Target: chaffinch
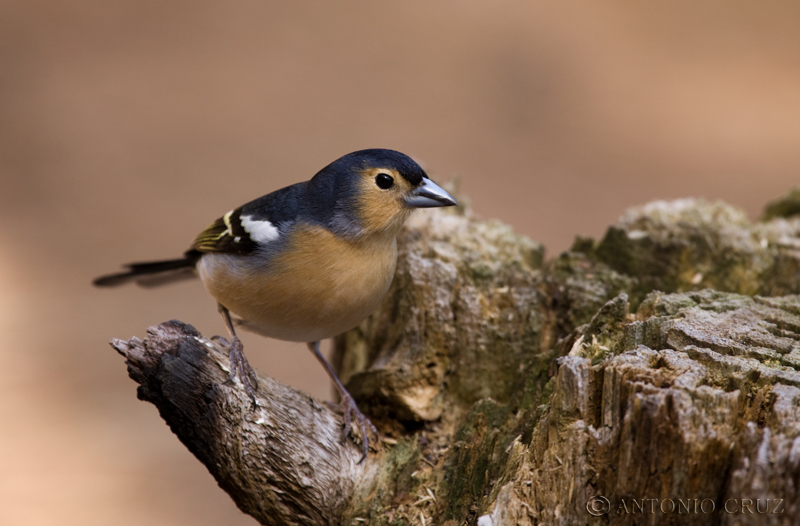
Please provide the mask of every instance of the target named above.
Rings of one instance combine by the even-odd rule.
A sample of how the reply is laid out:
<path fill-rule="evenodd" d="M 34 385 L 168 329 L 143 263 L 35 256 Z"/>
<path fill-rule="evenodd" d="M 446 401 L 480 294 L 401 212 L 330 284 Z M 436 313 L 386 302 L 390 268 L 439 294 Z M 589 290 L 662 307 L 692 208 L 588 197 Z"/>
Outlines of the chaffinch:
<path fill-rule="evenodd" d="M 305 342 L 338 387 L 345 422 L 344 437 L 348 436 L 354 419 L 362 435 L 363 460 L 368 452 L 368 428 L 377 434 L 371 422 L 364 416 L 320 352 L 320 340 L 338 335 L 356 326 L 376 309 L 393 280 L 397 257 L 396 234 L 413 208 L 455 206 L 457 201 L 433 182 L 416 162 L 398 151 L 370 148 L 345 155 L 319 171 L 312 179 L 267 194 L 223 215 L 201 233 L 181 259 L 129 264 L 125 272 L 100 277 L 93 282 L 99 287 L 114 286 L 133 281 L 147 288 L 198 275 L 207 291 L 215 298 L 230 337 L 229 352 L 232 367 L 231 378 L 238 377 L 254 403 L 257 380 L 243 353 L 243 347 L 235 332 L 234 324 L 274 339 Z"/>

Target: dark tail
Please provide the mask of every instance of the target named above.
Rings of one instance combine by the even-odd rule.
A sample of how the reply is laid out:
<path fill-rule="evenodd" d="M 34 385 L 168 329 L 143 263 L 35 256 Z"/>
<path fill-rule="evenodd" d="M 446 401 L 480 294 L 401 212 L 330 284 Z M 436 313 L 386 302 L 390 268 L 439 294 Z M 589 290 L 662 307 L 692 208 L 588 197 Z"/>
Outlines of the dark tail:
<path fill-rule="evenodd" d="M 151 262 L 132 263 L 125 265 L 129 271 L 99 277 L 93 281 L 94 285 L 100 287 L 112 287 L 131 282 L 135 282 L 144 287 L 153 287 L 195 277 L 194 268 L 201 254 L 190 251 L 181 259 Z"/>

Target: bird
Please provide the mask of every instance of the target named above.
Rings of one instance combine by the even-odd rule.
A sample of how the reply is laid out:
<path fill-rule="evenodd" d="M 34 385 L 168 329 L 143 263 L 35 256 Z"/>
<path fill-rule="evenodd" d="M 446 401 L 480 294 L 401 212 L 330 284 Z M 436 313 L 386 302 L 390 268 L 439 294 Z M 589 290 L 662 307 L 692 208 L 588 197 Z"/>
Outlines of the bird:
<path fill-rule="evenodd" d="M 309 180 L 279 189 L 227 212 L 201 232 L 180 259 L 126 264 L 123 272 L 102 276 L 92 282 L 99 287 L 111 287 L 132 282 L 148 288 L 197 276 L 216 303 L 231 341 L 220 338 L 227 344 L 231 365 L 230 380 L 238 377 L 254 406 L 257 380 L 234 328 L 239 327 L 270 338 L 306 343 L 336 386 L 344 421 L 343 439 L 349 437 L 353 421 L 361 434 L 362 462 L 369 452 L 368 430 L 378 437 L 375 427 L 360 410 L 320 351 L 320 341 L 351 330 L 376 310 L 391 285 L 397 261 L 397 234 L 413 209 L 458 206 L 455 198 L 431 180 L 419 164 L 403 153 L 387 149 L 365 149 L 346 154 L 321 169 Z"/>

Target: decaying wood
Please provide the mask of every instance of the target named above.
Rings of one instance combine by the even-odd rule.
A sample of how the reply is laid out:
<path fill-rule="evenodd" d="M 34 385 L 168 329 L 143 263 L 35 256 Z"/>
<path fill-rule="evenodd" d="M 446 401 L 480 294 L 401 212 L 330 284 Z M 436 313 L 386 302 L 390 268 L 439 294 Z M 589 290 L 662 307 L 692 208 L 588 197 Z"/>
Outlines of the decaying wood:
<path fill-rule="evenodd" d="M 209 470 L 222 488 L 232 496 L 241 510 L 267 525 L 289 525 L 328 524 L 336 521 L 347 507 L 357 485 L 375 468 L 372 462 L 358 464 L 361 449 L 352 444 L 342 444 L 342 420 L 325 405 L 308 396 L 264 376 L 259 376 L 259 389 L 255 409 L 239 381 L 229 382 L 229 363 L 226 351 L 216 343 L 204 338 L 192 327 L 175 320 L 150 328 L 144 341 L 135 338 L 127 342 L 115 340 L 112 345 L 127 358 L 129 376 L 140 384 L 138 395 L 140 399 L 153 403 L 176 435 Z"/>
<path fill-rule="evenodd" d="M 179 322 L 161 324 L 145 340 L 113 343 L 127 357 L 130 376 L 140 384 L 139 397 L 154 403 L 177 436 L 204 463 L 241 509 L 265 524 L 479 525 L 586 524 L 795 524 L 800 516 L 800 295 L 800 222 L 790 196 L 772 205 L 763 222 L 750 223 L 742 213 L 724 204 L 690 200 L 654 203 L 628 211 L 601 241 L 579 238 L 571 250 L 544 264 L 542 247 L 498 223 L 440 211 L 415 215 L 399 237 L 398 274 L 380 310 L 357 328 L 337 339 L 335 360 L 351 392 L 388 440 L 361 465 L 356 444 L 341 442 L 341 418 L 323 404 L 261 375 L 258 406 L 254 411 L 238 382 L 229 383 L 225 351 Z"/>

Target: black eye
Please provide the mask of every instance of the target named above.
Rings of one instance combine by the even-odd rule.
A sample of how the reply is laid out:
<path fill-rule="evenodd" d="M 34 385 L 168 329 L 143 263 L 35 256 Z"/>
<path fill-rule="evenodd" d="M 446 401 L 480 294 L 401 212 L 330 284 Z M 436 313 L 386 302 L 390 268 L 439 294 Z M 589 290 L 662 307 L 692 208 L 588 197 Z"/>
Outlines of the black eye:
<path fill-rule="evenodd" d="M 394 179 L 390 175 L 383 173 L 379 173 L 376 177 L 376 183 L 378 187 L 385 190 L 391 188 L 394 184 Z"/>

